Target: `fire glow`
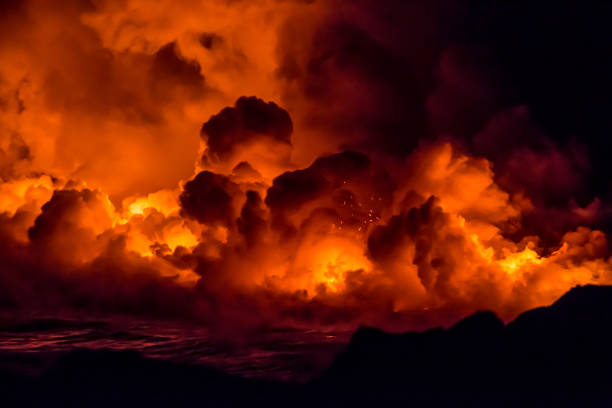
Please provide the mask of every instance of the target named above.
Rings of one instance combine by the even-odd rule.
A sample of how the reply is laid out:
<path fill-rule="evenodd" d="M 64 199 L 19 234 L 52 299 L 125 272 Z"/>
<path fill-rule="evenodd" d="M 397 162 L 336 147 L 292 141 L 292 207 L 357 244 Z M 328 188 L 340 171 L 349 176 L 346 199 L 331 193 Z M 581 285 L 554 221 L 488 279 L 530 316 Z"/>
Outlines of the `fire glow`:
<path fill-rule="evenodd" d="M 549 304 L 577 284 L 612 284 L 612 263 L 605 234 L 592 226 L 600 207 L 597 197 L 584 207 L 555 210 L 565 222 L 558 228 L 528 221 L 553 211 L 535 192 L 539 175 L 528 181 L 514 170 L 524 160 L 540 161 L 536 171 L 545 179 L 550 168 L 576 185 L 571 170 L 580 157 L 549 142 L 543 151 L 524 146 L 500 153 L 490 146 L 505 121 L 529 123 L 529 113 L 520 105 L 491 115 L 467 143 L 444 133 L 421 139 L 406 153 L 395 151 L 410 136 L 404 128 L 385 139 L 375 133 L 380 120 L 391 120 L 375 102 L 395 102 L 367 71 L 342 65 L 364 62 L 353 56 L 323 64 L 309 47 L 323 34 L 342 44 L 355 33 L 336 34 L 346 27 L 332 24 L 334 2 L 255 2 L 257 6 L 219 1 L 204 2 L 193 11 L 181 2 L 171 11 L 134 0 L 127 9 L 101 2 L 95 10 L 68 9 L 58 13 L 43 2 L 31 1 L 21 15 L 32 39 L 54 48 L 56 55 L 38 55 L 24 43 L 2 44 L 2 55 L 20 55 L 25 71 L 21 74 L 9 63 L 0 70 L 2 167 L 0 202 L 3 270 L 0 281 L 8 305 L 24 308 L 77 308 L 84 305 L 98 311 L 166 314 L 208 321 L 264 322 L 275 324 L 372 324 L 412 328 L 446 324 L 478 309 L 491 309 L 507 320 L 530 308 Z M 452 50 L 440 55 L 441 76 L 460 70 Z M 442 91 L 433 89 L 424 104 L 434 121 Z M 333 78 L 333 88 L 302 78 L 313 73 Z M 108 88 L 96 98 L 93 91 L 107 86 L 99 81 L 109 78 Z M 307 23 L 290 26 L 299 14 Z M 447 85 L 453 78 L 441 78 L 439 88 Z M 268 41 L 253 41 L 254 32 Z"/>

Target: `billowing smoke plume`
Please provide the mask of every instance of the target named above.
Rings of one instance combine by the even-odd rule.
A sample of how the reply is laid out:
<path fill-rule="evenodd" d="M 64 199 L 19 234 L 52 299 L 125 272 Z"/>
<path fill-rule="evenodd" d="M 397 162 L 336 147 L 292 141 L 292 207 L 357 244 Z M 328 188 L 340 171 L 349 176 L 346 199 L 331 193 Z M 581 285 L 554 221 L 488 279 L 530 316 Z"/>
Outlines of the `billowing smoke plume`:
<path fill-rule="evenodd" d="M 611 8 L 597 2 L 579 7 L 513 2 L 362 0 L 150 1 L 25 0 L 0 3 L 0 218 L 0 306 L 12 310 L 138 314 L 199 320 L 227 328 L 249 325 L 381 325 L 394 328 L 419 328 L 448 323 L 478 309 L 491 309 L 507 320 L 526 309 L 550 303 L 576 284 L 612 283 L 612 258 L 606 238 L 612 224 L 607 135 L 612 129 L 607 119 L 612 63 L 606 53 Z"/>

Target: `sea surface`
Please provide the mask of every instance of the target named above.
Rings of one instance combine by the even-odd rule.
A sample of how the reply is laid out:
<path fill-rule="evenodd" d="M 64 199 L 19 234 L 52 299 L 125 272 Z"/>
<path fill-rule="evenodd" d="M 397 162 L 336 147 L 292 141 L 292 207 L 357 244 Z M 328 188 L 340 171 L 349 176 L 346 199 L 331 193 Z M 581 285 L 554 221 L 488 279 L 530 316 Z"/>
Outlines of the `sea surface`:
<path fill-rule="evenodd" d="M 319 374 L 332 362 L 334 356 L 344 348 L 350 337 L 350 332 L 335 332 L 318 330 L 270 329 L 237 334 L 232 338 L 215 336 L 213 330 L 196 325 L 182 323 L 117 319 L 85 321 L 44 317 L 39 317 L 20 321 L 0 322 L 0 368 L 27 374 L 37 374 L 43 371 L 62 355 L 76 349 L 134 350 L 146 357 L 214 367 L 226 372 L 246 377 L 303 383 Z"/>

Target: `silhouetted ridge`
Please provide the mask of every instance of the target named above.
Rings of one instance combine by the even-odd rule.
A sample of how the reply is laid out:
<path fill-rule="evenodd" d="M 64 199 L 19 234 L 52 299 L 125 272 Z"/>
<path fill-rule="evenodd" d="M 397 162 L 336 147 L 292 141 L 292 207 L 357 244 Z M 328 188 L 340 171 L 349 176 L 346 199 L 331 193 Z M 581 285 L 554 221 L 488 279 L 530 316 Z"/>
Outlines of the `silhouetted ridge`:
<path fill-rule="evenodd" d="M 608 406 L 612 400 L 612 287 L 585 286 L 574 288 L 551 306 L 528 311 L 506 326 L 491 312 L 478 312 L 464 319 L 448 329 L 435 329 L 419 333 L 389 334 L 377 329 L 364 328 L 357 331 L 345 351 L 339 355 L 324 376 L 313 383 L 314 387 L 330 397 L 340 394 L 352 401 L 377 401 L 377 404 L 396 403 L 437 406 Z"/>
<path fill-rule="evenodd" d="M 552 306 L 558 308 L 568 308 L 581 309 L 590 308 L 596 310 L 601 310 L 606 307 L 609 307 L 612 303 L 612 286 L 583 285 L 585 286 L 577 286 L 573 288 L 556 301 Z"/>
<path fill-rule="evenodd" d="M 498 318 L 494 312 L 486 311 L 479 311 L 460 321 L 449 329 L 455 333 L 472 334 L 481 334 L 484 332 L 492 333 L 500 331 L 504 328 L 504 324 L 502 320 Z"/>
<path fill-rule="evenodd" d="M 563 333 L 567 336 L 576 335 L 607 335 L 610 329 L 607 325 L 612 323 L 612 286 L 600 286 L 589 285 L 585 286 L 577 286 L 565 294 L 550 306 L 534 309 L 523 313 L 507 326 L 519 336 L 520 332 L 538 334 L 540 339 L 549 339 L 553 336 Z"/>

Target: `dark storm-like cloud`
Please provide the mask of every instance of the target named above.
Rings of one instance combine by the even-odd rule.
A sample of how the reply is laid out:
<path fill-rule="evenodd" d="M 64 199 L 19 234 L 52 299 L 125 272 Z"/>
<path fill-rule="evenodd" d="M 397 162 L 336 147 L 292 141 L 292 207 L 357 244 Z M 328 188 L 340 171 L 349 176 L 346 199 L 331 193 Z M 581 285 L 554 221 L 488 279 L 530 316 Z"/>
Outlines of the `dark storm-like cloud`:
<path fill-rule="evenodd" d="M 423 205 L 409 209 L 399 215 L 393 216 L 386 225 L 377 226 L 368 237 L 368 249 L 372 258 L 383 265 L 393 261 L 405 247 L 407 241 L 414 243 L 415 251 L 413 262 L 417 268 L 419 277 L 424 287 L 430 289 L 435 284 L 438 277 L 438 270 L 443 264 L 444 260 L 442 256 L 436 256 L 436 249 L 438 236 L 448 223 L 448 215 L 444 214 L 436 198 L 431 196 Z"/>
<path fill-rule="evenodd" d="M 594 170 L 583 185 L 590 193 L 610 199 L 609 163 L 610 133 L 612 126 L 609 117 L 612 83 L 609 73 L 612 68 L 608 39 L 612 33 L 608 22 L 612 16 L 612 9 L 606 1 L 581 2 L 575 1 L 560 1 L 554 5 L 544 2 L 532 2 L 523 0 L 510 3 L 501 1 L 483 2 L 472 1 L 466 2 L 466 23 L 463 31 L 456 31 L 462 42 L 475 43 L 488 48 L 493 55 L 495 64 L 510 81 L 520 102 L 528 107 L 534 121 L 557 143 L 563 144 L 572 139 L 577 139 L 588 148 L 589 161 Z M 582 199 L 584 205 L 591 199 Z"/>
<path fill-rule="evenodd" d="M 252 178 L 257 179 L 261 178 L 261 174 L 256 170 L 246 161 L 242 161 L 235 166 L 232 170 L 232 174 L 244 178 Z"/>
<path fill-rule="evenodd" d="M 388 211 L 391 204 L 395 184 L 384 169 L 365 154 L 351 151 L 347 151 L 333 155 L 324 156 L 314 161 L 312 165 L 304 169 L 284 173 L 274 179 L 272 186 L 268 189 L 265 202 L 270 209 L 272 228 L 282 231 L 286 239 L 310 233 L 321 228 L 325 230 L 331 227 L 347 228 L 358 233 L 365 231 L 370 223 L 380 220 L 384 213 Z"/>
<path fill-rule="evenodd" d="M 183 213 L 186 217 L 194 219 L 201 223 L 223 224 L 228 225 L 232 223 L 234 214 L 233 202 L 233 196 L 238 191 L 238 187 L 226 176 L 220 175 L 207 171 L 203 171 L 186 183 L 179 199 Z"/>
<path fill-rule="evenodd" d="M 561 143 L 552 139 L 543 128 L 533 121 L 532 116 L 525 106 L 504 110 L 491 117 L 488 123 L 478 132 L 473 135 L 472 140 L 474 152 L 479 155 L 483 155 L 494 163 L 498 181 L 504 187 L 512 191 L 523 189 L 532 199 L 546 203 L 565 206 L 571 194 L 582 195 L 590 169 L 588 154 L 583 144 L 576 140 L 568 143 Z"/>
<path fill-rule="evenodd" d="M 56 235 L 63 234 L 68 234 L 74 231 L 78 226 L 78 220 L 75 214 L 84 206 L 90 205 L 99 199 L 94 191 L 88 190 L 56 190 L 48 202 L 43 205 L 41 214 L 36 219 L 33 226 L 29 229 L 28 234 L 31 241 L 38 242 L 51 238 Z"/>
<path fill-rule="evenodd" d="M 240 216 L 236 221 L 238 230 L 245 238 L 246 242 L 249 247 L 261 241 L 261 239 L 267 227 L 266 218 L 266 213 L 263 201 L 259 194 L 254 191 L 248 191 L 246 195 L 247 199 L 241 211 Z"/>
<path fill-rule="evenodd" d="M 612 65 L 606 43 L 612 9 L 601 1 L 584 4 L 567 0 L 555 6 L 539 2 L 469 1 L 400 2 L 336 1 L 328 14 L 308 26 L 297 18 L 285 26 L 279 47 L 280 65 L 277 73 L 285 85 L 285 104 L 299 112 L 308 127 L 330 131 L 326 137 L 346 146 L 362 146 L 402 155 L 408 152 L 421 140 L 428 137 L 448 137 L 474 154 L 483 155 L 491 161 L 498 181 L 511 192 L 522 190 L 544 205 L 535 210 L 541 214 L 550 209 L 557 211 L 573 200 L 585 208 L 598 196 L 606 203 L 610 201 L 609 134 L 612 128 L 606 114 L 610 109 L 608 98 L 612 84 L 607 73 Z M 511 116 L 503 125 L 497 118 L 520 108 L 529 112 L 527 121 L 520 115 Z M 496 137 L 490 130 L 493 121 L 498 128 Z M 537 174 L 530 178 L 531 169 L 538 169 Z"/>
<path fill-rule="evenodd" d="M 370 159 L 364 154 L 348 151 L 317 159 L 309 168 L 285 173 L 275 179 L 266 196 L 266 204 L 274 211 L 296 211 L 303 205 L 324 195 L 328 194 L 335 189 L 337 189 L 350 180 L 354 180 L 367 173 L 370 169 Z"/>
<path fill-rule="evenodd" d="M 161 47 L 154 55 L 151 67 L 151 81 L 155 92 L 164 95 L 168 88 L 177 87 L 186 91 L 187 95 L 195 97 L 201 96 L 205 89 L 205 83 L 199 63 L 194 60 L 188 60 L 181 55 L 176 43 L 169 43 Z"/>
<path fill-rule="evenodd" d="M 397 55 L 387 45 L 380 42 L 362 27 L 335 17 L 318 25 L 313 33 L 303 33 L 299 31 L 299 23 L 287 25 L 280 51 L 282 59 L 277 73 L 286 85 L 285 98 L 290 105 L 299 106 L 303 111 L 303 119 L 309 126 L 329 133 L 330 139 L 336 139 L 340 146 L 351 148 L 368 148 L 401 154 L 408 152 L 425 133 L 426 128 L 422 92 L 405 59 Z"/>
<path fill-rule="evenodd" d="M 499 110 L 516 102 L 516 97 L 505 74 L 497 68 L 493 53 L 485 47 L 471 44 L 452 44 L 439 55 L 438 65 L 432 73 L 436 83 L 427 98 L 426 105 L 430 123 L 431 131 L 438 135 L 451 135 L 461 138 L 468 138 L 483 127 L 492 115 L 496 114 Z"/>
<path fill-rule="evenodd" d="M 509 192 L 524 194 L 530 199 L 531 207 L 523 213 L 521 233 L 528 235 L 537 235 L 548 245 L 554 246 L 565 232 L 581 225 L 595 227 L 606 217 L 607 210 L 591 188 L 590 181 L 595 170 L 590 159 L 591 155 L 586 144 L 580 138 L 567 141 L 557 140 L 538 123 L 525 105 L 502 110 L 490 118 L 480 131 L 473 134 L 471 141 L 473 153 L 487 157 L 494 166 L 496 183 Z"/>
<path fill-rule="evenodd" d="M 256 97 L 241 97 L 236 102 L 234 106 L 225 108 L 217 114 L 212 116 L 202 127 L 201 134 L 207 145 L 207 154 L 217 160 L 223 160 L 232 155 L 238 147 L 251 144 L 260 140 L 270 140 L 274 142 L 290 145 L 293 126 L 289 113 L 272 102 L 266 102 Z"/>

